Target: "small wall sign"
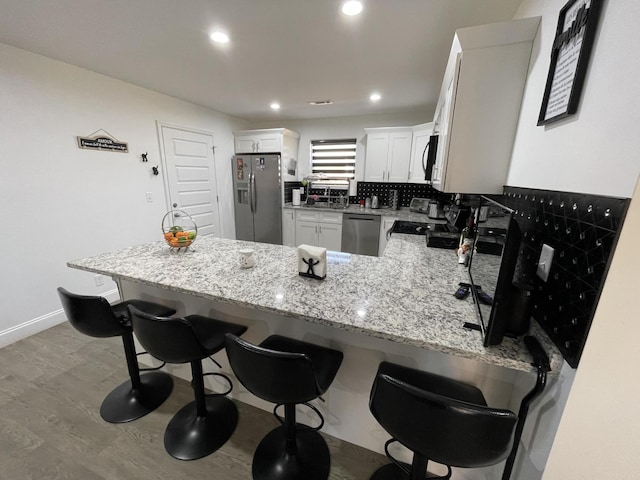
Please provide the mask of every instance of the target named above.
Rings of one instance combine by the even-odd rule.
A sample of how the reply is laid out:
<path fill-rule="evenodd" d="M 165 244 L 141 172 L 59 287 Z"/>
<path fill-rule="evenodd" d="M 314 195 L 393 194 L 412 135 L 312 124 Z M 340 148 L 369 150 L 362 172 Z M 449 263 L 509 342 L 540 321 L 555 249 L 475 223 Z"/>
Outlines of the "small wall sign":
<path fill-rule="evenodd" d="M 128 144 L 125 142 L 121 142 L 114 138 L 107 132 L 102 129 L 87 137 L 78 136 L 77 139 L 79 148 L 88 149 L 120 152 L 124 153 L 128 153 Z M 99 134 L 99 132 L 104 132 L 103 134 Z"/>
<path fill-rule="evenodd" d="M 601 0 L 570 0 L 560 11 L 556 33 L 552 48 L 550 65 L 543 99 L 538 119 L 537 126 L 544 125 L 565 118 L 570 115 L 576 113 L 584 80 L 601 8 Z"/>

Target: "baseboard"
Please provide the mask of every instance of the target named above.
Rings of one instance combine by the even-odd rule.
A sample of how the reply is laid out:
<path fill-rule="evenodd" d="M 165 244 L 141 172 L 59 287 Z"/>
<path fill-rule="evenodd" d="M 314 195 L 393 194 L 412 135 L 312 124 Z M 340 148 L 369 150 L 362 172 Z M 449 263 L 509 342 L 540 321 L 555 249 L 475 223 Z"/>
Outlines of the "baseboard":
<path fill-rule="evenodd" d="M 15 326 L 11 327 L 0 332 L 0 348 L 4 347 L 18 341 L 40 332 L 64 322 L 67 320 L 63 310 L 60 309 L 27 321 Z M 119 299 L 118 289 L 114 289 L 102 294 L 110 303 L 117 302 Z"/>

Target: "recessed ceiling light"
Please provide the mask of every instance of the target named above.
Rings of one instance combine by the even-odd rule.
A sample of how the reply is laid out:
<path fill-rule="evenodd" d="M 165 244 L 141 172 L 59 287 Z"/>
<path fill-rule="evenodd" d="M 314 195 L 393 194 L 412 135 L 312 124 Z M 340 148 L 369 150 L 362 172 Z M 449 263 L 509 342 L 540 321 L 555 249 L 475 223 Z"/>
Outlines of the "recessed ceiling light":
<path fill-rule="evenodd" d="M 342 7 L 342 11 L 345 15 L 352 16 L 360 14 L 363 9 L 361 1 L 351 0 L 344 3 Z"/>
<path fill-rule="evenodd" d="M 270 104 L 270 108 L 274 110 L 279 110 L 280 108 L 280 104 L 276 102 L 274 102 Z"/>
<path fill-rule="evenodd" d="M 229 39 L 228 35 L 222 32 L 218 31 L 211 33 L 210 37 L 213 42 L 224 44 L 229 42 Z"/>
<path fill-rule="evenodd" d="M 370 100 L 375 102 L 380 100 L 381 99 L 381 95 L 377 93 L 374 93 L 370 95 Z"/>

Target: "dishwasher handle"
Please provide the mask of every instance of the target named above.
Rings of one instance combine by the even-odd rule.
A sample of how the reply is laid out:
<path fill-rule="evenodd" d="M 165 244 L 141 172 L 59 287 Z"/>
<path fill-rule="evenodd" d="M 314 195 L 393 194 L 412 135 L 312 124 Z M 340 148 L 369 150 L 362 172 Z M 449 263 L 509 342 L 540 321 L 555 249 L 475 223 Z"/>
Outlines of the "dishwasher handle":
<path fill-rule="evenodd" d="M 356 221 L 365 221 L 378 222 L 380 221 L 380 217 L 376 215 L 367 215 L 353 214 L 355 215 L 344 214 L 343 220 Z"/>

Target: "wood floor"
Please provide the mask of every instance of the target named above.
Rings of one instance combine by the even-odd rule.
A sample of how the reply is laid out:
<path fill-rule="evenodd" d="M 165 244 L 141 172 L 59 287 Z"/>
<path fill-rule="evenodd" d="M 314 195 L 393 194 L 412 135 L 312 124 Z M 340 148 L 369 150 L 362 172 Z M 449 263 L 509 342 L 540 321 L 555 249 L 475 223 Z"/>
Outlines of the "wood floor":
<path fill-rule="evenodd" d="M 205 479 L 238 480 L 251 479 L 251 458 L 259 440 L 278 423 L 269 413 L 238 402 L 239 424 L 231 439 L 218 451 L 202 459 L 186 462 L 174 459 L 165 452 L 163 444 L 164 429 L 175 412 L 194 397 L 188 382 L 176 378 L 172 395 L 159 409 L 140 419 L 126 424 L 108 424 L 99 417 L 99 407 L 104 397 L 115 387 L 128 378 L 121 339 L 95 339 L 80 334 L 65 323 L 21 341 L 0 349 L 0 480 L 36 479 L 41 480 L 66 479 L 97 480 L 134 479 L 157 480 Z M 380 455 L 325 435 L 331 454 L 331 480 L 366 479 L 387 459 Z"/>

